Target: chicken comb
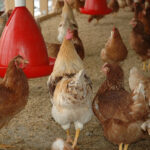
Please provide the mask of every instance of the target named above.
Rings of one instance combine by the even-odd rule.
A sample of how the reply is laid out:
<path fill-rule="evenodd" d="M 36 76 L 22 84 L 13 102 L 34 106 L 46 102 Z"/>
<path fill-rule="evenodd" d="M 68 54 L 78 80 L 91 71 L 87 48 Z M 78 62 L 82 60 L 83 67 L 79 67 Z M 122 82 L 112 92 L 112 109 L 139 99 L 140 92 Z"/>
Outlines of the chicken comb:
<path fill-rule="evenodd" d="M 117 29 L 114 25 L 113 30 L 114 31 Z"/>
<path fill-rule="evenodd" d="M 106 63 L 103 64 L 102 68 L 106 67 L 110 64 L 106 62 Z"/>

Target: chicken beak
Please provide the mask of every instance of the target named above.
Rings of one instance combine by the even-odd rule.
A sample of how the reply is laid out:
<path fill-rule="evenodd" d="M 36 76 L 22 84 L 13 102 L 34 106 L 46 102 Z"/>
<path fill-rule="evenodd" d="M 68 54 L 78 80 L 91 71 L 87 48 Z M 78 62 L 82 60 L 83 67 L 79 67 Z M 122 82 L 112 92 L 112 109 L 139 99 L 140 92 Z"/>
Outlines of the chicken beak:
<path fill-rule="evenodd" d="M 133 23 L 132 19 L 129 23 L 129 25 L 132 25 Z"/>
<path fill-rule="evenodd" d="M 29 64 L 29 61 L 28 60 L 24 60 L 24 64 Z"/>
<path fill-rule="evenodd" d="M 106 75 L 107 75 L 108 71 L 109 73 L 109 68 L 107 67 L 102 67 L 101 72 Z"/>
<path fill-rule="evenodd" d="M 135 21 L 134 23 L 132 19 L 129 24 L 130 26 L 131 24 L 134 28 L 137 24 Z"/>

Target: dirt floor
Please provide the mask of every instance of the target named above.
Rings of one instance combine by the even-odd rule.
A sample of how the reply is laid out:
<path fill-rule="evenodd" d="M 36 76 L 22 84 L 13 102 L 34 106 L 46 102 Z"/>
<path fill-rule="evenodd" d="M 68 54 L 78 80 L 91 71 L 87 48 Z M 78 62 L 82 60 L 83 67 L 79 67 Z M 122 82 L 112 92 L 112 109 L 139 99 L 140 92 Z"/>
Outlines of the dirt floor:
<path fill-rule="evenodd" d="M 9 124 L 1 130 L 0 139 L 0 143 L 10 144 L 16 147 L 10 150 L 50 150 L 51 143 L 58 137 L 65 138 L 65 133 L 63 129 L 52 119 L 51 112 L 51 105 L 49 97 L 48 89 L 46 84 L 48 77 L 42 77 L 44 78 L 31 79 L 29 80 L 30 88 L 30 94 L 28 103 L 25 109 L 9 122 Z M 76 13 L 76 17 L 79 27 L 79 34 L 83 42 L 85 48 L 85 52 L 86 56 L 84 60 L 85 68 L 93 83 L 93 92 L 94 90 L 93 98 L 96 93 L 100 85 L 104 80 L 104 76 L 100 73 L 100 69 L 103 63 L 100 58 L 99 54 L 110 34 L 111 29 L 115 26 L 118 27 L 123 40 L 127 47 L 129 52 L 127 58 L 122 65 L 125 75 L 125 85 L 128 90 L 128 76 L 130 68 L 134 66 L 141 67 L 141 63 L 138 57 L 131 49 L 129 45 L 129 37 L 131 29 L 129 22 L 133 15 L 128 8 L 119 11 L 118 15 L 109 15 L 104 18 L 100 21 L 98 25 L 95 25 L 96 21 L 95 19 L 90 25 L 87 21 L 88 16 L 81 14 Z M 119 148 L 112 144 L 104 138 L 102 128 L 97 120 L 93 115 L 93 119 L 85 126 L 80 135 L 79 140 L 79 144 L 80 150 L 116 150 Z M 57 16 L 50 19 L 41 23 L 42 31 L 44 38 L 46 42 L 57 42 L 57 28 L 60 20 L 60 16 Z M 142 140 L 142 141 L 129 145 L 129 150 L 150 150 L 150 140 Z M 74 136 L 74 128 L 72 125 L 71 132 L 72 136 Z"/>

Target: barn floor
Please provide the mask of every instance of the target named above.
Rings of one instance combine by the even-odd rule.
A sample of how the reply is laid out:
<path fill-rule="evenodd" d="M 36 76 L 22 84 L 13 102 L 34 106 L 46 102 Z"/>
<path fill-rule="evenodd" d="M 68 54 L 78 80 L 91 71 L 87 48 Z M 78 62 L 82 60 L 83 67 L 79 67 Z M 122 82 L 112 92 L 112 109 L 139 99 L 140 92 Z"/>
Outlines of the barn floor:
<path fill-rule="evenodd" d="M 50 103 L 48 89 L 46 84 L 48 77 L 42 77 L 44 78 L 31 79 L 29 80 L 30 88 L 30 94 L 28 103 L 25 109 L 9 122 L 9 124 L 1 130 L 0 139 L 0 143 L 10 144 L 15 146 L 15 148 L 11 148 L 11 150 L 50 150 L 50 147 L 55 138 L 60 137 L 65 138 L 65 133 L 63 129 L 52 119 L 51 114 L 51 105 Z M 98 25 L 95 25 L 96 21 L 95 20 L 90 24 L 87 23 L 88 16 L 81 14 L 76 13 L 76 17 L 79 27 L 79 34 L 83 42 L 85 49 L 86 56 L 84 60 L 85 68 L 93 83 L 93 89 L 94 91 L 93 98 L 96 93 L 100 85 L 104 80 L 104 76 L 100 73 L 100 69 L 103 63 L 100 59 L 99 54 L 110 34 L 110 32 L 114 25 L 119 28 L 122 37 L 129 51 L 127 58 L 122 65 L 125 75 L 125 85 L 128 90 L 128 81 L 129 69 L 133 66 L 141 67 L 141 63 L 139 58 L 137 56 L 131 49 L 129 45 L 129 36 L 131 29 L 129 22 L 133 15 L 128 8 L 119 11 L 118 15 L 109 15 L 104 18 L 100 21 Z M 104 138 L 102 129 L 95 117 L 93 115 L 93 118 L 84 128 L 80 135 L 79 140 L 79 144 L 80 150 L 116 150 L 119 148 L 112 144 Z M 46 42 L 56 42 L 57 34 L 57 28 L 60 20 L 60 16 L 57 16 L 41 23 L 42 31 L 44 38 Z M 150 150 L 150 140 L 143 140 L 129 146 L 129 150 Z M 74 127 L 72 125 L 71 131 L 73 137 L 74 134 Z"/>

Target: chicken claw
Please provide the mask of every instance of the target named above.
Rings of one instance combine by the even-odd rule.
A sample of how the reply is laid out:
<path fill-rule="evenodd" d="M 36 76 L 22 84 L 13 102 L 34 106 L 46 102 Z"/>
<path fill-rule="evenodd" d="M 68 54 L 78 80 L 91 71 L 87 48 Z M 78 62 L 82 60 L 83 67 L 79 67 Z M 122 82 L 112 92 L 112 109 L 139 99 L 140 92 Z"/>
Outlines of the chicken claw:
<path fill-rule="evenodd" d="M 74 140 L 72 147 L 74 149 L 77 144 L 77 141 L 80 133 L 80 129 L 77 129 L 76 132 Z"/>

